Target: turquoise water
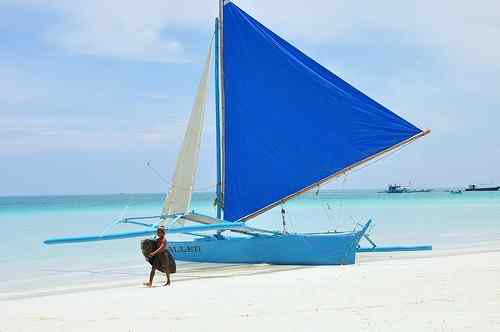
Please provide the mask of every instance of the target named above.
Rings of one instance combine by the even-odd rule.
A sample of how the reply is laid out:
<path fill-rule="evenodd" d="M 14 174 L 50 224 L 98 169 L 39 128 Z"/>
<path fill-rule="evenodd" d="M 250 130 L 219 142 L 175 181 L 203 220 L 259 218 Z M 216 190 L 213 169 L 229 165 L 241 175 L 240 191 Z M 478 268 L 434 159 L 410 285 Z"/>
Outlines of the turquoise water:
<path fill-rule="evenodd" d="M 0 293 L 88 281 L 96 282 L 145 276 L 147 267 L 138 249 L 139 239 L 133 239 L 74 245 L 46 246 L 41 243 L 47 237 L 99 233 L 109 224 L 120 217 L 126 207 L 126 216 L 138 216 L 157 215 L 161 210 L 164 194 L 121 194 L 112 195 L 21 197 L 0 197 L 0 221 L 2 228 L 0 235 Z M 453 195 L 446 192 L 403 194 L 383 194 L 368 190 L 351 191 L 322 191 L 317 195 L 309 193 L 286 204 L 288 230 L 294 232 L 307 232 L 352 229 L 356 223 L 364 223 L 371 218 L 375 224 L 371 231 L 372 238 L 379 244 L 433 244 L 435 248 L 459 247 L 500 240 L 500 192 L 475 192 Z M 197 212 L 215 214 L 212 193 L 195 193 L 191 207 Z M 281 218 L 278 207 L 261 216 L 251 223 L 254 227 L 281 228 Z M 136 226 L 122 226 L 118 230 L 136 229 Z"/>

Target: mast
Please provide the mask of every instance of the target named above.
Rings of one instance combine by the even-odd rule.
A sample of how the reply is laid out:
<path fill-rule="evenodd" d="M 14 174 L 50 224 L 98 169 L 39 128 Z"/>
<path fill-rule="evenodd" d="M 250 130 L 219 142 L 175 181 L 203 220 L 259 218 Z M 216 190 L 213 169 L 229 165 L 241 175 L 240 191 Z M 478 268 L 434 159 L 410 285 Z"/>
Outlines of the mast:
<path fill-rule="evenodd" d="M 219 55 L 220 77 L 220 136 L 220 156 L 221 158 L 220 163 L 221 167 L 220 188 L 221 186 L 220 195 L 219 203 L 220 209 L 224 209 L 225 166 L 225 140 L 224 136 L 225 106 L 224 76 L 224 21 L 223 17 L 224 11 L 224 5 L 227 0 L 219 0 L 219 44 Z"/>
<path fill-rule="evenodd" d="M 215 23 L 215 57 L 214 61 L 215 69 L 215 99 L 216 121 L 216 155 L 217 171 L 216 194 L 216 198 L 217 218 L 221 219 L 222 206 L 221 195 L 222 190 L 221 173 L 221 146 L 220 113 L 220 83 L 219 68 L 220 64 L 219 59 L 219 20 L 216 16 Z"/>

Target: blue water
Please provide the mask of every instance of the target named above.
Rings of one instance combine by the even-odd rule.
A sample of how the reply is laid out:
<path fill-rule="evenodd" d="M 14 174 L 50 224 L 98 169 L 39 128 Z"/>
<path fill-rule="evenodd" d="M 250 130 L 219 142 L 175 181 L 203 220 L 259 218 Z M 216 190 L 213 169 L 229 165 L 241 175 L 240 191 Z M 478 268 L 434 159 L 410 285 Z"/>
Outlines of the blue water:
<path fill-rule="evenodd" d="M 74 245 L 46 246 L 41 243 L 47 237 L 99 233 L 108 225 L 120 217 L 126 207 L 126 216 L 158 215 L 163 204 L 164 194 L 121 194 L 112 195 L 17 197 L 0 197 L 0 293 L 47 287 L 70 282 L 117 280 L 146 275 L 147 266 L 138 249 L 139 239 L 133 239 Z M 308 193 L 286 204 L 288 230 L 294 232 L 306 232 L 353 229 L 356 224 L 372 219 L 375 225 L 371 231 L 372 238 L 379 244 L 432 244 L 436 248 L 460 247 L 500 240 L 500 192 L 473 192 L 456 195 L 445 192 L 402 194 L 383 194 L 368 190 L 351 191 L 323 191 L 318 194 Z M 215 214 L 212 193 L 195 193 L 191 205 L 196 212 Z M 276 208 L 252 221 L 252 226 L 280 229 L 281 225 L 280 209 Z M 122 226 L 118 230 L 138 229 L 132 225 Z"/>

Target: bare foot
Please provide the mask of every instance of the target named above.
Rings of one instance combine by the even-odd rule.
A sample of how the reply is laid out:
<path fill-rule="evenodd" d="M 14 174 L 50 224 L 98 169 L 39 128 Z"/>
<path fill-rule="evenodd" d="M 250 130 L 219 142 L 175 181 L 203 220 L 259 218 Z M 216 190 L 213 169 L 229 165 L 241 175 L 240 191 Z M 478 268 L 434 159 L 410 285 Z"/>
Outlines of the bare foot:
<path fill-rule="evenodd" d="M 143 285 L 144 286 L 148 287 L 149 288 L 153 287 L 152 286 L 152 283 L 148 282 L 144 282 Z"/>

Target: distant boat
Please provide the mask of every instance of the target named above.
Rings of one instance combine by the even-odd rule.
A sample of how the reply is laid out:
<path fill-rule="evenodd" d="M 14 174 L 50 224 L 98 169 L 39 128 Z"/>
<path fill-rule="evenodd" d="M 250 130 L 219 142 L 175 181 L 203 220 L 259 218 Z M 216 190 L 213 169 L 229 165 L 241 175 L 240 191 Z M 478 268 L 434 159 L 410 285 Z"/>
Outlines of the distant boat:
<path fill-rule="evenodd" d="M 487 187 L 489 186 L 479 186 L 475 184 L 471 184 L 464 190 L 467 191 L 498 191 L 500 188 L 500 186 L 493 186 Z"/>
<path fill-rule="evenodd" d="M 451 190 L 449 191 L 451 195 L 452 194 L 461 194 L 464 192 L 461 190 L 457 189 L 455 190 Z"/>
<path fill-rule="evenodd" d="M 409 188 L 406 186 L 399 185 L 395 184 L 396 185 L 388 185 L 388 189 L 383 193 L 404 193 L 408 192 Z"/>
<path fill-rule="evenodd" d="M 415 193 L 426 192 L 430 192 L 433 190 L 431 189 L 413 189 L 408 186 L 398 185 L 399 184 L 395 184 L 393 185 L 388 185 L 388 188 L 382 193 Z"/>

